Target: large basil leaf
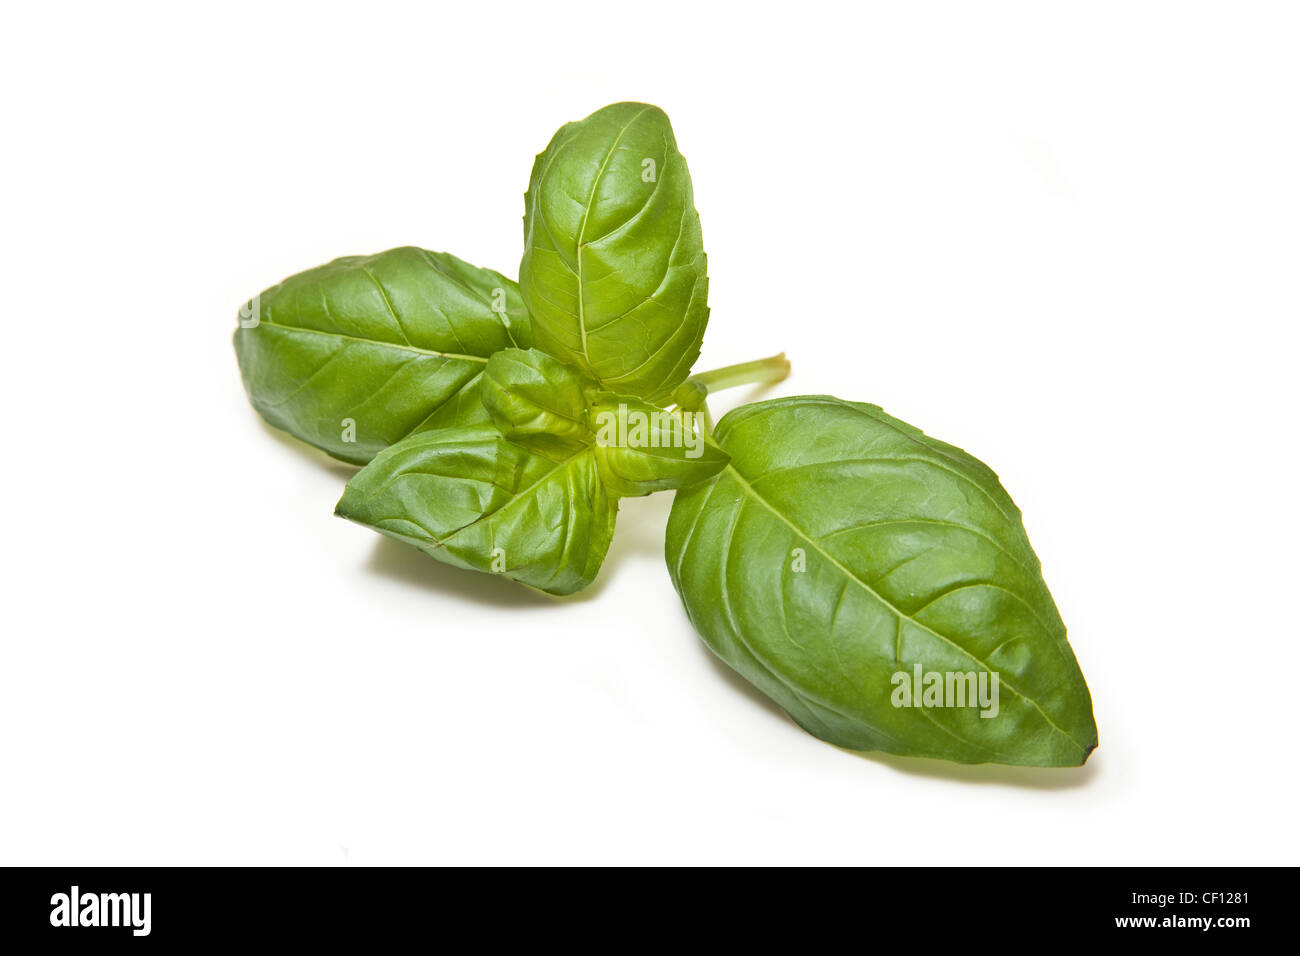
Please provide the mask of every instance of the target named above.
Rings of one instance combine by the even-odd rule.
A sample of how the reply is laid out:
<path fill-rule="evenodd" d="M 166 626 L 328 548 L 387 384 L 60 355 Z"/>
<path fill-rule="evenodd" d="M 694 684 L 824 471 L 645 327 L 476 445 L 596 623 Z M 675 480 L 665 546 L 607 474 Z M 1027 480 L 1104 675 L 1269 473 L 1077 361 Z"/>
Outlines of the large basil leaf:
<path fill-rule="evenodd" d="M 689 173 L 666 115 L 656 107 L 638 103 L 618 103 L 561 128 L 535 162 L 525 200 L 525 250 L 520 269 L 521 292 L 531 314 L 536 344 L 613 390 L 658 402 L 667 397 L 687 376 L 698 355 L 708 316 L 706 262 Z"/>
<path fill-rule="evenodd" d="M 488 421 L 476 387 L 489 355 L 502 348 L 531 345 L 530 323 L 516 284 L 494 271 L 474 267 L 450 255 L 404 246 L 375 255 L 345 257 L 291 277 L 255 298 L 242 314 L 234 342 L 246 390 L 254 406 L 268 422 L 343 460 L 360 464 L 408 434 L 424 429 Z"/>
<path fill-rule="evenodd" d="M 508 441 L 494 425 L 422 431 L 381 452 L 349 482 L 336 510 L 341 515 L 417 547 L 436 558 L 459 567 L 503 575 L 546 592 L 563 595 L 578 591 L 593 581 L 611 542 L 618 507 L 600 481 L 590 445 L 547 455 Z"/>
<path fill-rule="evenodd" d="M 727 464 L 728 456 L 714 444 L 707 442 L 695 424 L 695 415 L 671 411 L 625 396 L 604 392 L 592 395 L 588 414 L 596 439 L 596 454 L 602 480 L 611 492 L 622 497 L 643 496 L 659 491 L 679 488 L 706 480 L 719 472 Z"/>
<path fill-rule="evenodd" d="M 714 652 L 773 699 L 809 732 L 838 746 L 960 761 L 1052 766 L 1081 765 L 1098 742 L 1090 696 L 1014 504 L 986 465 L 871 406 L 823 396 L 780 399 L 742 407 L 723 418 L 714 437 L 733 459 L 717 479 L 678 493 L 669 520 L 666 555 L 670 573 L 694 625 Z M 966 706 L 893 706 L 926 698 L 900 695 L 896 673 L 917 678 L 908 688 L 923 687 L 931 673 L 984 676 L 990 690 L 996 672 L 1000 698 L 996 716 L 981 717 L 981 708 Z M 931 702 L 952 704 L 956 698 L 934 697 Z"/>

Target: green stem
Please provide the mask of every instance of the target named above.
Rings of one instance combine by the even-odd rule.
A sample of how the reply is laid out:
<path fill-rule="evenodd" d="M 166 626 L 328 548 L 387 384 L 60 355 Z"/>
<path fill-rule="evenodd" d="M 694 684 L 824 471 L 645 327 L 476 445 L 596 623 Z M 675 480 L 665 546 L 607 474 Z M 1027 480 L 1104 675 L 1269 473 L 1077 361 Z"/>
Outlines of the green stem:
<path fill-rule="evenodd" d="M 698 383 L 711 392 L 747 384 L 770 384 L 779 382 L 789 375 L 790 363 L 783 352 L 770 357 L 733 365 L 693 375 L 687 380 Z"/>
<path fill-rule="evenodd" d="M 789 374 L 790 364 L 784 353 L 770 357 L 733 365 L 693 375 L 673 393 L 670 402 L 683 409 L 693 411 L 703 408 L 708 395 L 712 392 L 748 384 L 771 384 L 782 380 Z"/>
<path fill-rule="evenodd" d="M 711 438 L 714 431 L 715 425 L 711 412 L 706 402 L 703 402 L 697 414 L 702 420 L 702 425 L 703 433 L 706 438 Z"/>

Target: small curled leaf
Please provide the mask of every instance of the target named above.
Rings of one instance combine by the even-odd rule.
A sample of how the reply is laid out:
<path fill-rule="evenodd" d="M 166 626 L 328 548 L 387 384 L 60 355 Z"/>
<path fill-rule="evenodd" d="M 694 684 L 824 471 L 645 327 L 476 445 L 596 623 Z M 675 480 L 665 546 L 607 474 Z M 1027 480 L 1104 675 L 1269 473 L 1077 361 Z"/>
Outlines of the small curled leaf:
<path fill-rule="evenodd" d="M 729 456 L 715 444 L 707 441 L 694 413 L 669 410 L 629 397 L 606 392 L 594 395 L 589 414 L 596 441 L 596 454 L 602 480 L 612 493 L 625 497 L 642 496 L 659 491 L 685 487 L 712 478 L 728 463 Z"/>
<path fill-rule="evenodd" d="M 587 423 L 585 388 L 589 383 L 579 374 L 540 350 L 506 349 L 493 354 L 486 366 L 481 387 L 481 398 L 494 422 L 508 438 L 526 446 L 547 449 L 574 447 L 592 442 L 593 437 Z"/>

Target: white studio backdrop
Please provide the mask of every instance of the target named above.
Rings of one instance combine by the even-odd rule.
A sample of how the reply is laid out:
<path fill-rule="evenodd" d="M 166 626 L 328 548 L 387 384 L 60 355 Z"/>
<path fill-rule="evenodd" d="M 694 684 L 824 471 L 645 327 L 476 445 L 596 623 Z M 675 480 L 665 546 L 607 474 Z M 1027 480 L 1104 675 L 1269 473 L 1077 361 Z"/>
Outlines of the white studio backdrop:
<path fill-rule="evenodd" d="M 13 8 L 2 27 L 5 330 L 4 594 L 0 643 L 0 864 L 406 863 L 1295 864 L 1293 718 L 1299 635 L 1289 613 L 1296 581 L 1296 371 L 1300 241 L 1300 14 L 1286 4 L 552 4 L 93 4 Z M 1020 506 L 1093 695 L 1102 745 L 1082 771 L 1035 771 L 853 755 L 813 740 L 708 654 L 688 624 L 662 562 L 668 495 L 625 501 L 612 553 L 594 588 L 573 600 L 550 601 L 504 581 L 457 571 L 331 515 L 350 470 L 265 427 L 244 398 L 230 341 L 240 303 L 285 276 L 338 256 L 415 243 L 514 275 L 522 248 L 522 196 L 533 157 L 561 124 L 622 98 L 662 105 L 690 164 L 710 262 L 712 316 L 700 370 L 786 350 L 794 374 L 776 389 L 722 394 L 714 413 L 760 395 L 827 393 L 873 403 L 990 463 Z"/>

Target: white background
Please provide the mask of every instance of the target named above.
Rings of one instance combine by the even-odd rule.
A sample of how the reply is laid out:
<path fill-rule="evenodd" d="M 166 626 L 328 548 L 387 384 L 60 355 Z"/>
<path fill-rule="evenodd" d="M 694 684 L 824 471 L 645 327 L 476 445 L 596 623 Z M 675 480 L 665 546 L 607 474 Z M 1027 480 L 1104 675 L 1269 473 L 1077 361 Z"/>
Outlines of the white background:
<path fill-rule="evenodd" d="M 1297 538 L 1296 361 L 1300 258 L 1300 31 L 1294 7 L 1253 4 L 816 4 L 248 4 L 11 6 L 0 31 L 3 99 L 3 624 L 0 628 L 0 862 L 54 864 L 289 863 L 1296 863 Z M 691 166 L 710 259 L 712 317 L 699 369 L 787 350 L 795 372 L 770 394 L 830 393 L 873 403 L 990 462 L 1020 505 L 1094 697 L 1101 746 L 1084 770 L 1024 770 L 854 755 L 813 740 L 713 659 L 691 631 L 662 562 L 668 495 L 625 502 L 614 547 L 596 585 L 573 601 L 550 601 L 503 580 L 457 571 L 330 515 L 350 470 L 265 427 L 244 399 L 230 340 L 240 303 L 284 276 L 341 255 L 416 243 L 514 274 L 521 251 L 522 194 L 532 159 L 559 125 L 621 98 L 665 107 Z M 755 394 L 721 395 L 715 413 Z"/>

